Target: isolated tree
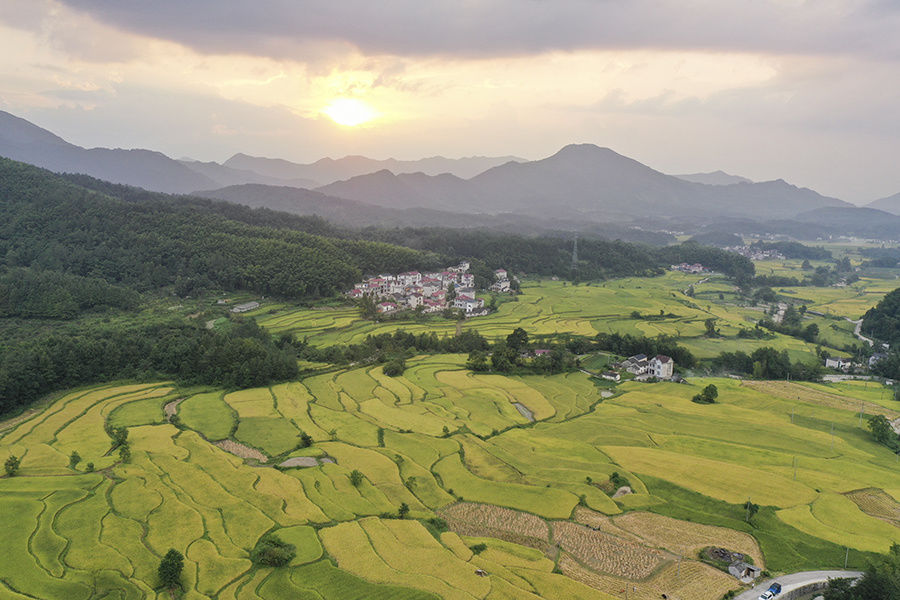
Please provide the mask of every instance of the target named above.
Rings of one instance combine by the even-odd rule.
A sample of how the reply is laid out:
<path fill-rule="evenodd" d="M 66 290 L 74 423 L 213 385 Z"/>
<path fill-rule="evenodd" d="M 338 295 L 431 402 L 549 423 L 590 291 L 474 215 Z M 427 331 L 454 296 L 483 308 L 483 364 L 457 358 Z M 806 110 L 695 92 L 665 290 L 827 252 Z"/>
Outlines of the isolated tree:
<path fill-rule="evenodd" d="M 112 450 L 127 443 L 128 433 L 128 429 L 125 427 L 120 427 L 116 428 L 113 428 L 107 431 L 112 439 Z"/>
<path fill-rule="evenodd" d="M 754 516 L 758 513 L 759 509 L 759 505 L 755 504 L 749 500 L 744 504 L 744 508 L 746 511 L 746 522 L 750 523 Z"/>
<path fill-rule="evenodd" d="M 69 458 L 69 467 L 74 470 L 81 461 L 82 460 L 80 456 L 77 451 L 73 451 Z"/>
<path fill-rule="evenodd" d="M 518 352 L 525 348 L 529 341 L 527 332 L 522 327 L 517 327 L 512 333 L 507 336 L 506 341 L 507 347 Z"/>
<path fill-rule="evenodd" d="M 802 333 L 801 337 L 806 341 L 811 343 L 816 341 L 819 335 L 820 330 L 817 324 L 813 323 L 805 328 Z"/>
<path fill-rule="evenodd" d="M 383 374 L 390 377 L 394 377 L 402 375 L 406 368 L 406 362 L 401 358 L 396 358 L 383 365 Z"/>
<path fill-rule="evenodd" d="M 410 507 L 407 503 L 403 502 L 400 506 L 398 510 L 398 517 L 401 519 L 405 519 L 408 515 L 410 511 Z"/>
<path fill-rule="evenodd" d="M 791 303 L 786 309 L 783 316 L 782 320 L 782 324 L 791 327 L 796 327 L 800 325 L 801 319 L 800 314 L 795 307 Z"/>
<path fill-rule="evenodd" d="M 266 534 L 260 540 L 250 554 L 251 561 L 255 564 L 272 567 L 279 567 L 284 566 L 290 563 L 296 555 L 296 546 L 285 542 L 273 534 Z"/>
<path fill-rule="evenodd" d="M 715 323 L 716 325 L 716 319 L 712 318 L 707 318 L 704 323 L 705 327 L 705 333 L 706 337 L 716 337 L 718 334 L 716 330 Z"/>
<path fill-rule="evenodd" d="M 20 467 L 21 459 L 14 455 L 10 455 L 5 462 L 4 466 L 7 476 L 12 477 L 16 475 Z"/>
<path fill-rule="evenodd" d="M 313 444 L 313 440 L 311 436 L 307 433 L 305 431 L 301 431 L 299 437 L 300 441 L 299 443 L 300 447 L 304 448 L 308 448 Z"/>
<path fill-rule="evenodd" d="M 802 263 L 801 268 L 803 270 L 812 270 L 812 266 L 809 260 L 808 259 L 804 259 Z"/>
<path fill-rule="evenodd" d="M 90 473 L 94 472 L 95 468 L 95 466 L 93 462 L 88 462 L 86 465 L 85 472 Z"/>
<path fill-rule="evenodd" d="M 158 575 L 161 585 L 169 590 L 179 586 L 184 564 L 184 557 L 180 552 L 174 549 L 169 549 L 161 561 L 158 568 Z"/>
<path fill-rule="evenodd" d="M 350 482 L 354 487 L 358 487 L 363 482 L 364 478 L 364 474 L 355 468 L 349 475 Z"/>
<path fill-rule="evenodd" d="M 699 394 L 695 395 L 692 399 L 693 402 L 701 404 L 710 404 L 715 403 L 716 399 L 718 396 L 718 391 L 716 385 L 710 384 L 703 389 Z"/>
<path fill-rule="evenodd" d="M 874 437 L 877 442 L 885 445 L 892 449 L 897 450 L 900 445 L 898 441 L 898 436 L 895 432 L 889 420 L 883 415 L 875 415 L 868 417 L 868 426 Z"/>

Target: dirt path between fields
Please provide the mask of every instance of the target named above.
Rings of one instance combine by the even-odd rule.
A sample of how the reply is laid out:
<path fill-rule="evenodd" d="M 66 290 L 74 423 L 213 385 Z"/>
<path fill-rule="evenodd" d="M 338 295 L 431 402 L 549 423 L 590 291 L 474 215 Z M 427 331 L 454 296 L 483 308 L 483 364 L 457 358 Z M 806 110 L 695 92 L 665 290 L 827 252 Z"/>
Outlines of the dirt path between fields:
<path fill-rule="evenodd" d="M 180 398 L 166 404 L 164 408 L 167 420 L 171 420 L 171 418 L 177 414 L 177 408 L 179 404 L 185 400 L 185 398 Z"/>

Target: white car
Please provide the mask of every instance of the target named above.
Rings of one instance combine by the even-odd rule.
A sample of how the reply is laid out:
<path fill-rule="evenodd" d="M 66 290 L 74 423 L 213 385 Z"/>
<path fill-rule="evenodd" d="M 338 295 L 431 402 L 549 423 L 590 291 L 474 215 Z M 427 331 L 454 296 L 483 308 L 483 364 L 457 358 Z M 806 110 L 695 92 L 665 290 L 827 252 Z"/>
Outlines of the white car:
<path fill-rule="evenodd" d="M 767 591 L 760 595 L 758 599 L 759 600 L 770 600 L 775 597 L 775 594 L 771 591 Z"/>

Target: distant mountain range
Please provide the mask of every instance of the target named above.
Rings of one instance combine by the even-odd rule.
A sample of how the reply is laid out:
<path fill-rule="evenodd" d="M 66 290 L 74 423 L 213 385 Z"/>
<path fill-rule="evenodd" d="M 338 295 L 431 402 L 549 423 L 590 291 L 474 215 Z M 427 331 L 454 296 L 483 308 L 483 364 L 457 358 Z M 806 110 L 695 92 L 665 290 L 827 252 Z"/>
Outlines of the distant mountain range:
<path fill-rule="evenodd" d="M 606 238 L 657 245 L 664 245 L 674 242 L 676 238 L 669 234 L 645 230 L 625 225 L 572 221 L 550 217 L 540 218 L 522 214 L 474 215 L 419 207 L 391 208 L 326 195 L 320 192 L 284 186 L 273 186 L 254 184 L 244 184 L 209 191 L 197 192 L 197 196 L 240 204 L 256 208 L 265 208 L 300 215 L 314 215 L 341 226 L 357 228 L 370 226 L 385 227 L 441 227 L 467 229 L 480 228 L 519 234 L 568 235 L 574 232 Z"/>
<path fill-rule="evenodd" d="M 308 165 L 277 159 L 260 158 L 237 154 L 224 163 L 175 160 L 155 151 L 98 148 L 88 149 L 69 143 L 49 131 L 7 112 L 0 111 L 0 156 L 36 165 L 57 172 L 83 173 L 108 181 L 141 187 L 149 190 L 170 193 L 186 193 L 248 183 L 313 188 L 343 179 L 388 168 L 398 173 L 419 171 L 432 174 L 449 173 L 470 177 L 491 167 L 511 161 L 524 160 L 514 157 L 473 157 L 457 159 L 434 157 L 416 161 L 376 160 L 354 155 L 339 159 L 325 158 Z"/>
<path fill-rule="evenodd" d="M 726 173 L 720 170 L 707 173 L 679 174 L 674 176 L 682 180 L 709 185 L 728 185 L 740 183 L 754 183 L 750 179 Z"/>
<path fill-rule="evenodd" d="M 866 208 L 876 209 L 888 212 L 896 215 L 900 215 L 900 192 L 891 196 L 877 200 L 867 205 Z"/>
<path fill-rule="evenodd" d="M 497 157 L 485 157 L 481 156 L 450 159 L 438 156 L 411 161 L 403 161 L 394 159 L 378 160 L 360 156 L 348 156 L 340 159 L 324 158 L 310 164 L 301 164 L 279 159 L 255 157 L 244 154 L 236 154 L 223 163 L 225 167 L 255 172 L 262 175 L 283 180 L 304 180 L 314 182 L 311 187 L 323 186 L 333 182 L 383 170 L 387 170 L 395 174 L 422 173 L 429 175 L 451 174 L 461 178 L 470 178 L 493 167 L 510 162 L 524 162 L 525 160 L 514 156 Z"/>
<path fill-rule="evenodd" d="M 224 163 L 175 160 L 155 151 L 79 147 L 23 119 L 0 110 L 0 155 L 60 172 L 83 173 L 103 180 L 169 193 L 190 193 L 203 189 L 202 196 L 301 214 L 314 214 L 343 225 L 486 227 L 520 232 L 574 231 L 660 243 L 660 237 L 649 229 L 697 231 L 704 225 L 730 223 L 753 230 L 769 228 L 820 235 L 876 235 L 884 239 L 900 239 L 893 213 L 900 214 L 900 194 L 877 201 L 864 209 L 779 180 L 759 183 L 719 171 L 675 176 L 667 175 L 607 148 L 589 144 L 568 145 L 550 157 L 533 161 L 512 157 L 428 158 L 416 161 L 376 160 L 360 156 L 321 160 L 308 164 L 236 154 Z"/>
<path fill-rule="evenodd" d="M 825 197 L 811 190 L 794 186 L 780 180 L 770 182 L 711 185 L 690 182 L 662 173 L 608 149 L 589 144 L 567 146 L 546 159 L 521 163 L 511 162 L 490 169 L 468 180 L 448 175 L 430 176 L 421 173 L 400 175 L 384 171 L 359 176 L 318 188 L 325 194 L 395 208 L 418 206 L 468 212 L 515 212 L 539 216 L 551 214 L 561 218 L 582 219 L 604 222 L 638 222 L 663 218 L 708 218 L 726 216 L 766 218 L 789 218 L 806 211 L 825 206 L 853 206 L 838 199 Z"/>
<path fill-rule="evenodd" d="M 105 180 L 137 186 L 156 191 L 172 193 L 207 188 L 218 184 L 215 180 L 192 170 L 161 153 L 145 150 L 131 150 L 96 148 L 88 149 L 69 143 L 54 134 L 12 114 L 0 110 L 0 156 L 32 164 L 57 172 L 83 173 Z"/>

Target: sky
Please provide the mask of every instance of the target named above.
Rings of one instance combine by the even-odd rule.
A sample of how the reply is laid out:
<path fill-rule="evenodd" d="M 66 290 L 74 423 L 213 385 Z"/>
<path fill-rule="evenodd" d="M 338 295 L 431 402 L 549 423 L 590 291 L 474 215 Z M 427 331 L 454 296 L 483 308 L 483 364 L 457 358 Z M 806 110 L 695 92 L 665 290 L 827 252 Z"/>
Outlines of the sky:
<path fill-rule="evenodd" d="M 367 0 L 152 0 L 0 0 L 0 108 L 36 123 L 78 145 L 154 149 L 176 158 L 223 161 L 236 152 L 307 162 L 350 154 L 408 159 L 430 156 L 515 155 L 532 160 L 550 155 L 566 144 L 587 142 L 610 148 L 669 174 L 722 170 L 761 181 L 780 178 L 850 202 L 863 203 L 900 192 L 900 6 L 895 0 Z"/>

